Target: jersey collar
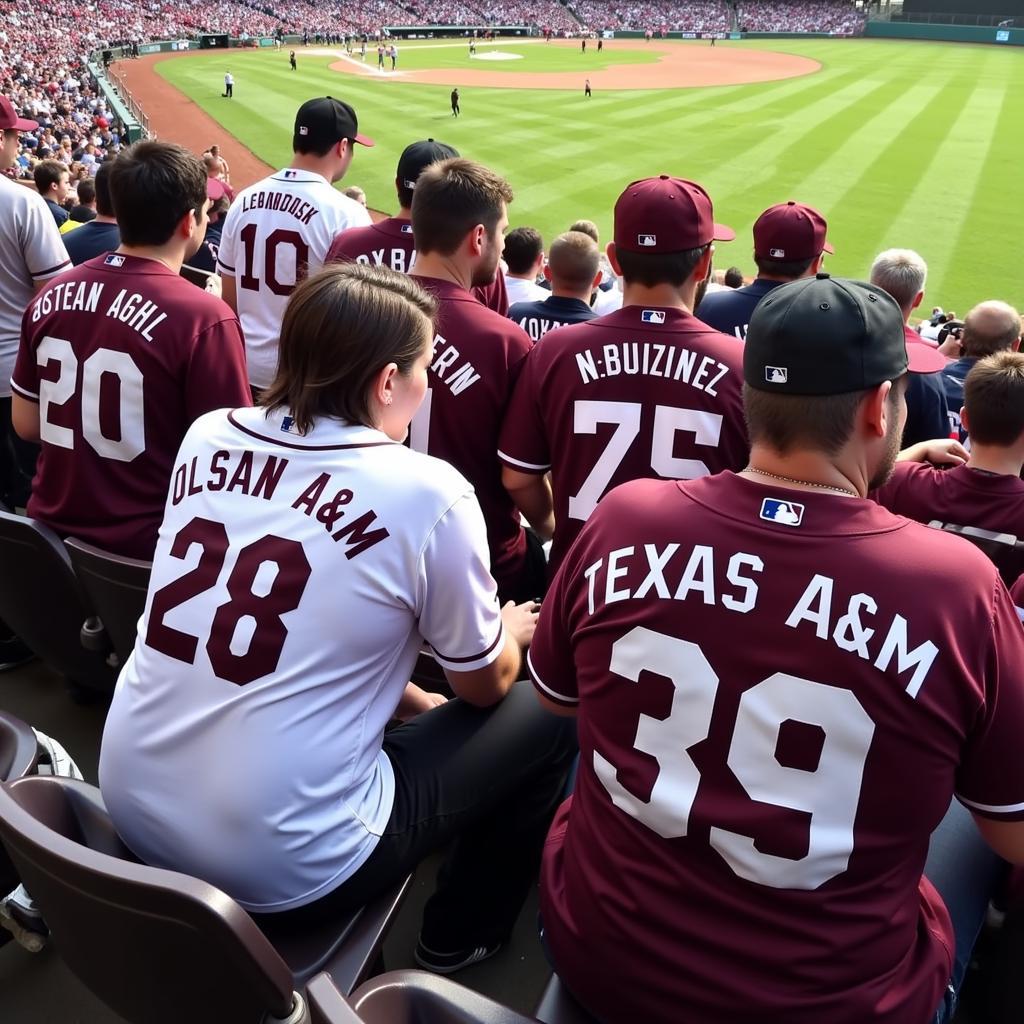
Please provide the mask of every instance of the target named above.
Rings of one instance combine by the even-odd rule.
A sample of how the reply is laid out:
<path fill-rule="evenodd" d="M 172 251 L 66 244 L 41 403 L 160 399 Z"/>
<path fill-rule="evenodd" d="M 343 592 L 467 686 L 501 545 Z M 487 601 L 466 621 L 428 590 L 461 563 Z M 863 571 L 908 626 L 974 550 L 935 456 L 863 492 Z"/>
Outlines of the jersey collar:
<path fill-rule="evenodd" d="M 324 417 L 317 421 L 312 431 L 304 435 L 295 430 L 291 417 L 285 410 L 279 409 L 268 412 L 259 407 L 232 410 L 228 414 L 228 421 L 239 431 L 251 437 L 285 448 L 296 450 L 336 450 L 393 445 L 398 444 L 382 432 L 360 424 L 353 425 L 334 418 Z"/>

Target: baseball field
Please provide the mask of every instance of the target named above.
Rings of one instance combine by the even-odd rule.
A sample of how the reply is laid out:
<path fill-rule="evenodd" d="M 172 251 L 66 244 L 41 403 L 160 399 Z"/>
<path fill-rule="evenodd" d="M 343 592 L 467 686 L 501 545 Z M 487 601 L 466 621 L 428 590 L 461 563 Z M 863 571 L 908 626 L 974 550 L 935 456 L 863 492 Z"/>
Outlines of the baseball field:
<path fill-rule="evenodd" d="M 609 41 L 599 54 L 592 40 L 583 54 L 578 43 L 550 44 L 526 40 L 481 44 L 472 59 L 461 41 L 399 42 L 398 69 L 379 72 L 374 46 L 363 61 L 321 48 L 297 48 L 298 70 L 288 67 L 288 48 L 177 56 L 156 61 L 157 72 L 269 165 L 288 163 L 293 112 L 303 100 L 325 92 L 346 99 L 357 109 L 361 130 L 378 140 L 375 149 L 359 151 L 345 181 L 365 188 L 371 206 L 393 212 L 396 157 L 409 141 L 430 135 L 507 175 L 517 194 L 509 214 L 512 225 L 533 224 L 549 239 L 581 215 L 595 220 L 607 238 L 614 200 L 625 182 L 664 172 L 701 181 L 714 198 L 717 218 L 737 229 L 737 241 L 717 247 L 716 266 L 737 265 L 752 274 L 750 224 L 765 206 L 791 198 L 815 205 L 827 216 L 836 253 L 827 264 L 834 273 L 863 277 L 875 252 L 890 245 L 917 248 L 931 266 L 927 300 L 959 311 L 982 298 L 999 297 L 1024 305 L 1019 249 L 1024 226 L 1024 53 L 1017 48 L 872 40 L 776 40 L 718 43 Z M 451 117 L 449 95 L 453 84 L 460 87 L 462 117 Z M 234 99 L 221 98 L 224 71 L 235 77 Z M 191 144 L 204 147 L 216 140 L 198 137 Z M 583 97 L 587 77 L 594 96 Z"/>

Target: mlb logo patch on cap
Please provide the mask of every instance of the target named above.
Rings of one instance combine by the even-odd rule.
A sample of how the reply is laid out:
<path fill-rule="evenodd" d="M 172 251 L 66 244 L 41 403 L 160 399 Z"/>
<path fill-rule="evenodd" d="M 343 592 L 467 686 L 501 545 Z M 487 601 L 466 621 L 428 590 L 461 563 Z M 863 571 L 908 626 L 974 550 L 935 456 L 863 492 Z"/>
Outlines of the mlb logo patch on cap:
<path fill-rule="evenodd" d="M 658 310 L 642 310 L 642 322 L 656 324 L 665 324 L 665 312 Z"/>
<path fill-rule="evenodd" d="M 785 259 L 786 253 L 785 249 L 777 248 L 771 248 L 769 254 L 771 258 L 778 259 Z"/>
<path fill-rule="evenodd" d="M 125 262 L 125 257 L 118 254 L 109 254 L 105 260 L 105 265 L 116 267 L 122 267 Z"/>
<path fill-rule="evenodd" d="M 765 498 L 762 503 L 759 517 L 764 520 L 794 527 L 801 525 L 805 507 L 803 504 L 781 499 Z"/>
<path fill-rule="evenodd" d="M 656 235 L 650 234 L 639 234 L 637 240 L 637 244 L 642 247 L 656 247 L 657 243 Z"/>
<path fill-rule="evenodd" d="M 306 126 L 299 126 L 299 134 L 305 136 L 309 134 L 309 128 Z"/>
<path fill-rule="evenodd" d="M 788 382 L 788 369 L 784 367 L 770 366 L 765 366 L 765 379 L 767 383 L 784 384 Z"/>

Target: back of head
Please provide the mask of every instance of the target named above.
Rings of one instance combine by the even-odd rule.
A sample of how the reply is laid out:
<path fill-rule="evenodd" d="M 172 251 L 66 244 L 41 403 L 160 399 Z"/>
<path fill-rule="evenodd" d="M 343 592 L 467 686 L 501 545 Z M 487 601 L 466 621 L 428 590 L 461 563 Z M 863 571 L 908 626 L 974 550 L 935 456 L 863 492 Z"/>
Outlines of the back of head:
<path fill-rule="evenodd" d="M 67 172 L 67 167 L 59 161 L 51 159 L 47 159 L 39 162 L 33 169 L 33 180 L 41 196 L 47 194 L 52 186 L 59 183 L 63 174 Z"/>
<path fill-rule="evenodd" d="M 923 258 L 914 250 L 893 248 L 882 252 L 875 258 L 870 271 L 870 282 L 881 288 L 894 298 L 906 317 L 910 312 L 918 295 L 924 291 L 927 278 L 927 266 Z"/>
<path fill-rule="evenodd" d="M 400 156 L 396 173 L 396 185 L 400 207 L 407 210 L 411 208 L 415 187 L 420 176 L 427 167 L 438 161 L 458 157 L 460 153 L 453 147 L 428 137 L 428 139 L 409 144 Z"/>
<path fill-rule="evenodd" d="M 600 245 L 600 239 L 598 229 L 594 222 L 586 219 L 581 219 L 572 224 L 568 230 L 571 232 L 578 232 L 586 235 L 592 239 L 596 244 Z"/>
<path fill-rule="evenodd" d="M 96 198 L 96 187 L 93 179 L 88 178 L 78 182 L 77 189 L 78 200 L 81 205 L 90 205 Z"/>
<path fill-rule="evenodd" d="M 734 289 L 742 288 L 744 281 L 743 273 L 739 268 L 734 266 L 728 268 L 725 272 L 723 282 L 726 287 Z"/>
<path fill-rule="evenodd" d="M 127 246 L 159 246 L 167 243 L 184 216 L 191 210 L 199 218 L 207 200 L 207 178 L 202 162 L 185 148 L 172 143 L 157 141 L 144 141 L 135 144 L 122 152 L 112 164 L 109 179 L 110 194 L 122 241 Z"/>
<path fill-rule="evenodd" d="M 482 165 L 464 158 L 458 157 L 431 164 L 420 176 L 416 183 L 411 209 L 413 231 L 416 248 L 420 255 L 433 252 L 448 257 L 457 251 L 469 232 L 481 223 L 489 235 L 493 235 L 508 203 L 513 200 L 513 192 L 507 181 Z"/>
<path fill-rule="evenodd" d="M 796 280 L 806 275 L 816 260 L 824 253 L 834 253 L 826 239 L 827 221 L 815 208 L 792 201 L 768 207 L 759 217 L 753 227 L 754 257 L 760 276 L 778 280 Z"/>
<path fill-rule="evenodd" d="M 511 274 L 523 274 L 532 270 L 541 258 L 543 251 L 543 238 L 535 228 L 525 226 L 516 228 L 508 232 L 505 239 L 504 258 Z"/>
<path fill-rule="evenodd" d="M 401 374 L 407 374 L 432 338 L 436 301 L 409 277 L 386 268 L 352 263 L 338 263 L 329 265 L 299 285 L 291 295 L 282 320 L 277 375 L 261 401 L 267 409 L 288 408 L 299 431 L 308 432 L 320 417 L 333 417 L 350 423 L 370 425 L 369 389 L 374 376 L 389 363 L 396 363 Z"/>
<path fill-rule="evenodd" d="M 589 235 L 576 231 L 569 231 L 557 237 L 551 244 L 548 256 L 548 263 L 553 288 L 580 293 L 589 293 L 598 270 L 600 261 L 600 252 L 596 243 Z"/>
<path fill-rule="evenodd" d="M 1009 304 L 995 299 L 977 304 L 965 317 L 961 341 L 964 357 L 981 358 L 997 352 L 1013 348 L 1021 339 L 1022 325 L 1020 314 Z"/>
<path fill-rule="evenodd" d="M 1009 447 L 1020 443 L 1024 434 L 1024 354 L 1010 351 L 1001 351 L 979 360 L 972 368 L 966 379 L 964 390 L 964 399 L 970 437 L 973 444 Z"/>
<path fill-rule="evenodd" d="M 703 187 L 694 182 L 663 175 L 632 182 L 619 197 L 614 208 L 614 232 L 615 254 L 626 283 L 653 287 L 663 284 L 680 287 L 688 280 L 714 240 L 729 241 L 736 236 L 731 229 L 714 221 L 711 199 Z"/>

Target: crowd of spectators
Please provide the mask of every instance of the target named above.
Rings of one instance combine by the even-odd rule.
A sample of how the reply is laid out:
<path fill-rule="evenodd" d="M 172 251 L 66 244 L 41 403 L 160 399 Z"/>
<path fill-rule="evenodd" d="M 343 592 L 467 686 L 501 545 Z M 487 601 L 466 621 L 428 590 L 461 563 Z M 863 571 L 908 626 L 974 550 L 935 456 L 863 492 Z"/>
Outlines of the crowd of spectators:
<path fill-rule="evenodd" d="M 732 21 L 731 11 L 725 0 L 653 0 L 649 3 L 641 3 L 634 0 L 613 0 L 606 2 L 599 0 L 571 0 L 572 10 L 581 23 L 593 30 L 690 31 L 700 33 L 724 33 L 729 31 Z"/>
<path fill-rule="evenodd" d="M 805 0 L 795 3 L 778 0 L 740 0 L 737 4 L 737 26 L 741 31 L 762 32 L 803 32 L 830 33 L 836 35 L 857 35 L 863 32 L 866 14 L 857 10 L 849 0 Z"/>

